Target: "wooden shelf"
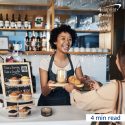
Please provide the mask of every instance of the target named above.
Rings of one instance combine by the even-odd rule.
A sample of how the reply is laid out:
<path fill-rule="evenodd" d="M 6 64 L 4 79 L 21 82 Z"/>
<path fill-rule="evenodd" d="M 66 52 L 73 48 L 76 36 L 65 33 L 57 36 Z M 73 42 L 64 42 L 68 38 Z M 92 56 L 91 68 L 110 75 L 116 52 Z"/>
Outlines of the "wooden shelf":
<path fill-rule="evenodd" d="M 10 2 L 1 2 L 0 5 L 3 6 L 45 6 L 43 7 L 47 6 L 46 7 L 50 6 L 50 3 L 45 3 L 47 4 L 43 3 L 40 4 L 34 3 L 31 4 L 30 2 L 28 3 L 27 3 L 17 2 L 19 3 L 15 2 L 16 3 Z"/>
<path fill-rule="evenodd" d="M 4 51 L 5 50 L 0 50 L 0 54 L 3 55 L 9 54 L 10 52 L 6 50 Z"/>
<path fill-rule="evenodd" d="M 91 13 L 96 14 L 100 12 L 99 10 L 91 9 L 74 9 L 67 7 L 59 7 L 55 6 L 55 10 L 60 11 L 65 11 L 78 12 L 82 12 L 83 14 L 83 12 L 87 13 Z"/>
<path fill-rule="evenodd" d="M 99 55 L 103 54 L 106 55 L 104 54 L 109 55 L 112 53 L 110 52 L 69 52 L 70 54 L 77 55 Z"/>
<path fill-rule="evenodd" d="M 22 51 L 24 52 L 19 52 L 25 55 L 51 55 L 55 52 L 49 51 Z M 102 54 L 111 55 L 111 52 L 69 52 L 69 54 L 78 55 L 90 55 L 88 54 L 93 55 L 98 55 Z M 13 52 L 5 51 L 0 51 L 1 56 L 2 55 L 10 54 Z"/>
<path fill-rule="evenodd" d="M 51 31 L 51 29 L 37 28 L 26 29 L 12 28 L 0 28 L 0 31 Z M 92 30 L 77 30 L 76 28 L 76 32 L 81 33 L 101 33 L 112 32 L 110 31 L 106 31 Z"/>
<path fill-rule="evenodd" d="M 50 31 L 51 29 L 38 28 L 25 29 L 13 28 L 0 28 L 0 31 Z"/>
<path fill-rule="evenodd" d="M 44 51 L 25 51 L 24 54 L 29 55 L 52 55 L 53 53 L 54 52 Z"/>
<path fill-rule="evenodd" d="M 69 54 L 78 55 L 90 55 L 88 54 L 92 55 L 105 54 L 109 55 L 112 53 L 108 52 L 69 52 Z M 55 52 L 42 51 L 25 51 L 24 54 L 29 55 L 51 55 Z"/>
<path fill-rule="evenodd" d="M 78 30 L 76 29 L 75 28 L 76 32 L 81 33 L 105 33 L 110 32 L 112 31 L 104 30 L 106 31 L 93 30 Z"/>

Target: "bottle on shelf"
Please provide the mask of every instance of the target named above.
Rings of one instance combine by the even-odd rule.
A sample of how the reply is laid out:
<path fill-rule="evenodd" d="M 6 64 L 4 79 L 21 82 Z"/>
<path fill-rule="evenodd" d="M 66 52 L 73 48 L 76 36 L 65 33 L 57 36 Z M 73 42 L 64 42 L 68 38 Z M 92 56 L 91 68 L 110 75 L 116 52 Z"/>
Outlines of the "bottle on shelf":
<path fill-rule="evenodd" d="M 12 14 L 12 18 L 10 23 L 10 27 L 13 28 L 15 28 L 15 23 L 16 25 L 15 20 L 14 14 Z"/>
<path fill-rule="evenodd" d="M 41 44 L 39 32 L 37 32 L 36 43 L 36 49 L 37 51 L 41 51 Z"/>
<path fill-rule="evenodd" d="M 43 34 L 42 43 L 42 51 L 47 51 L 47 43 L 46 32 L 44 30 Z"/>
<path fill-rule="evenodd" d="M 24 28 L 26 28 L 26 30 L 29 26 L 28 15 L 26 13 L 24 23 Z"/>
<path fill-rule="evenodd" d="M 4 25 L 3 16 L 1 12 L 0 17 L 0 28 L 3 28 Z"/>
<path fill-rule="evenodd" d="M 21 28 L 22 26 L 21 15 L 19 13 L 18 17 L 17 26 L 17 28 Z"/>
<path fill-rule="evenodd" d="M 25 51 L 29 51 L 30 49 L 30 40 L 28 32 L 26 32 L 26 35 L 24 40 L 25 46 Z"/>
<path fill-rule="evenodd" d="M 10 22 L 8 18 L 8 14 L 6 14 L 5 24 L 5 28 L 9 28 L 10 26 Z"/>
<path fill-rule="evenodd" d="M 36 40 L 35 31 L 32 32 L 31 41 L 31 49 L 32 51 L 36 51 Z"/>
<path fill-rule="evenodd" d="M 42 42 L 43 36 L 43 32 L 40 32 L 40 41 L 41 45 L 40 49 L 42 52 Z"/>

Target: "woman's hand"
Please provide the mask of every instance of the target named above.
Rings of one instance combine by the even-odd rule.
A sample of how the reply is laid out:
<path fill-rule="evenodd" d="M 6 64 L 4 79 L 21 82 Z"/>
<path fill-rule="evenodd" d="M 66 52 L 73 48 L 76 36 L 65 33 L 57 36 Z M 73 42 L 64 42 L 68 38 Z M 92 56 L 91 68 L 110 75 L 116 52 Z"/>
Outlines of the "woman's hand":
<path fill-rule="evenodd" d="M 64 87 L 67 92 L 71 93 L 74 88 L 75 90 L 75 86 L 73 84 L 69 83 L 68 84 L 64 86 Z"/>
<path fill-rule="evenodd" d="M 48 85 L 42 86 L 42 93 L 44 96 L 48 96 L 46 95 L 50 94 L 51 90 L 55 89 L 53 88 L 55 87 L 50 87 L 49 84 L 54 84 L 55 82 L 56 81 L 49 80 L 47 84 Z"/>
<path fill-rule="evenodd" d="M 49 79 L 48 84 L 49 88 L 52 90 L 56 88 L 55 87 L 49 86 L 50 83 L 51 85 L 56 83 L 55 82 L 55 81 L 50 80 Z"/>

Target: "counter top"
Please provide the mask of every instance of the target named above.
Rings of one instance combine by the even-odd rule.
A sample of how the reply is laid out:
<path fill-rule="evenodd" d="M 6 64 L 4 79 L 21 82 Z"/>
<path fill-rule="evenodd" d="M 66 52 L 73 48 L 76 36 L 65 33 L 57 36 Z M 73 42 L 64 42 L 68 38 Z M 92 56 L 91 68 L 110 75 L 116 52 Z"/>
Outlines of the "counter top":
<path fill-rule="evenodd" d="M 45 125 L 49 125 L 47 124 L 56 125 L 83 125 L 84 122 L 84 125 L 90 125 L 90 122 L 87 122 L 85 121 L 87 112 L 83 111 L 82 110 L 72 106 L 51 106 L 51 107 L 53 111 L 53 112 L 52 116 L 47 117 L 41 116 L 41 108 L 43 107 L 34 107 L 33 106 L 32 111 L 31 115 L 30 115 L 25 118 L 12 118 L 8 117 L 7 110 L 4 108 L 0 108 L 0 125 L 9 125 L 11 124 L 16 125 L 17 123 L 22 125 L 42 125 L 40 124 Z"/>

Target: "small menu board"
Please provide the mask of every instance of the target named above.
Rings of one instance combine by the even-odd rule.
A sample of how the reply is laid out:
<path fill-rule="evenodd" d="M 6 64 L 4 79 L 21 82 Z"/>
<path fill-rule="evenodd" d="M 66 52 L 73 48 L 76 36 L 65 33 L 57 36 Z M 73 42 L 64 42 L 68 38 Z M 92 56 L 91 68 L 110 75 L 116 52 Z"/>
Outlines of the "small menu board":
<path fill-rule="evenodd" d="M 1 68 L 1 80 L 3 93 L 5 100 L 6 104 L 4 104 L 8 106 L 11 105 L 15 105 L 16 103 L 21 104 L 28 104 L 33 103 L 32 99 L 29 95 L 30 92 L 31 96 L 33 95 L 33 90 L 31 76 L 30 67 L 28 62 L 19 63 L 15 62 L 17 63 L 4 63 L 0 64 Z M 22 80 L 24 80 L 25 81 L 21 81 L 22 78 L 26 78 Z M 22 96 L 25 94 L 25 97 Z M 16 94 L 17 96 L 17 97 L 15 96 Z M 27 98 L 26 96 L 27 93 Z"/>
<path fill-rule="evenodd" d="M 9 64 L 11 63 L 7 64 L 9 63 L 4 64 L 6 63 L 2 64 L 2 66 L 3 78 L 4 82 L 8 82 L 9 79 L 13 77 L 17 77 L 18 78 L 24 76 L 28 76 L 29 78 L 29 73 L 28 64 L 26 63 L 27 64 L 21 63 L 23 64 L 18 63 L 20 64 L 15 63 Z"/>

